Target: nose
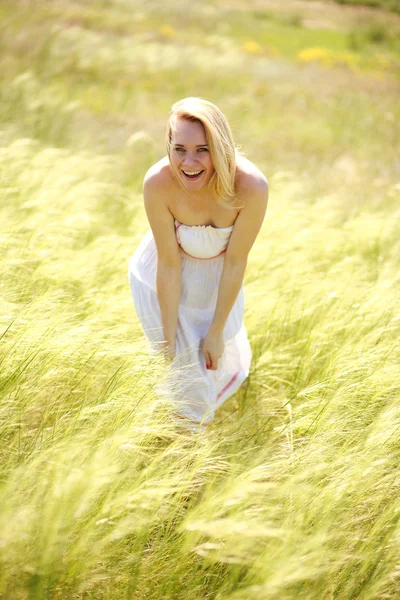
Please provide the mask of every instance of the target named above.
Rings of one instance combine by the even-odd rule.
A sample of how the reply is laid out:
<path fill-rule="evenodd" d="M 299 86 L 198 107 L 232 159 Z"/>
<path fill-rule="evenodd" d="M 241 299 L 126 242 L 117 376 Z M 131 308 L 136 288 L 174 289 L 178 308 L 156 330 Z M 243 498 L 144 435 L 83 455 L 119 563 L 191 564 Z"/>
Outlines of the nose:
<path fill-rule="evenodd" d="M 189 166 L 193 165 L 197 163 L 196 157 L 194 156 L 188 151 L 186 153 L 182 162 L 187 166 Z"/>

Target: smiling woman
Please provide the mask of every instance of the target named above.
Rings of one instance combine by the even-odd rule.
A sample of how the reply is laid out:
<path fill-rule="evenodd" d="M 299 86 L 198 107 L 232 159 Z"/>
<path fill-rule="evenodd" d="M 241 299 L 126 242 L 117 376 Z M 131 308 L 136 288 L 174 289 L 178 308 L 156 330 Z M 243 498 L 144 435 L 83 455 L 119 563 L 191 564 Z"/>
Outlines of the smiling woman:
<path fill-rule="evenodd" d="M 190 180 L 193 174 L 203 171 L 192 179 L 200 184 L 189 189 L 198 191 L 203 187 L 203 195 L 208 196 L 213 195 L 216 202 L 228 208 L 232 208 L 232 202 L 236 201 L 236 207 L 240 208 L 238 199 L 235 195 L 235 182 L 238 151 L 235 146 L 232 134 L 226 118 L 220 110 L 213 104 L 197 98 L 188 98 L 174 104 L 167 126 L 166 137 L 166 147 L 173 175 L 178 183 Z"/>
<path fill-rule="evenodd" d="M 177 119 L 171 126 L 171 145 L 170 160 L 173 174 L 179 182 L 182 178 L 186 182 L 191 182 L 189 189 L 198 189 L 206 184 L 208 184 L 215 171 L 210 155 L 205 133 L 204 128 L 200 122 L 196 121 L 190 121 L 186 119 Z M 205 140 L 198 144 L 194 143 L 200 140 Z M 196 186 L 192 186 L 192 182 L 196 182 Z"/>
<path fill-rule="evenodd" d="M 170 366 L 167 391 L 176 409 L 173 416 L 184 420 L 188 427 L 197 428 L 212 421 L 217 408 L 236 391 L 249 374 L 252 353 L 244 323 L 244 301 L 243 280 L 248 254 L 262 225 L 268 203 L 268 184 L 264 175 L 236 149 L 227 119 L 216 105 L 202 98 L 187 98 L 174 104 L 167 123 L 166 138 L 167 155 L 150 168 L 145 176 L 143 187 L 144 204 L 150 227 L 129 261 L 130 285 L 135 308 L 151 351 L 162 352 Z"/>

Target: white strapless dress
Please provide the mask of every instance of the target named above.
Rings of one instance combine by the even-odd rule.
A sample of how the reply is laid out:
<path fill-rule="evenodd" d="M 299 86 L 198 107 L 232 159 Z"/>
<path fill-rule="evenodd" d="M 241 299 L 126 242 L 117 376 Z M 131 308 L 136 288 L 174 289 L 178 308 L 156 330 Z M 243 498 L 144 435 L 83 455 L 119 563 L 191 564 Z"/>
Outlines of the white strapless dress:
<path fill-rule="evenodd" d="M 218 370 L 207 370 L 205 358 L 200 345 L 208 330 L 213 318 L 218 294 L 219 283 L 224 263 L 224 255 L 233 227 L 217 228 L 210 225 L 188 226 L 175 220 L 176 237 L 182 253 L 182 279 L 176 338 L 176 357 L 170 368 L 170 384 L 167 392 L 174 403 L 177 413 L 193 421 L 206 424 L 213 420 L 216 409 L 236 391 L 249 374 L 252 353 L 244 323 L 244 298 L 243 283 L 224 327 L 223 338 L 225 343 L 224 352 L 218 363 Z M 142 239 L 129 261 L 129 279 L 134 305 L 151 353 L 157 351 L 163 338 L 160 309 L 156 292 L 157 251 L 151 228 Z"/>

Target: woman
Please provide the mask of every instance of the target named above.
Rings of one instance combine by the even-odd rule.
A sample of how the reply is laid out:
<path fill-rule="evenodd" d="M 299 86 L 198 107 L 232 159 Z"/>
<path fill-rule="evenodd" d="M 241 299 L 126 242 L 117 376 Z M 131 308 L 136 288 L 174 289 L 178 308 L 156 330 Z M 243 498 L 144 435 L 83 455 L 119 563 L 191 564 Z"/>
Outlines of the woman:
<path fill-rule="evenodd" d="M 167 125 L 166 138 L 167 155 L 151 167 L 145 175 L 143 187 L 144 204 L 150 227 L 129 262 L 129 276 L 134 305 L 151 351 L 161 351 L 170 365 L 171 384 L 167 390 L 176 407 L 175 418 L 184 419 L 188 427 L 212 422 L 216 409 L 239 388 L 248 375 L 252 354 L 243 321 L 244 307 L 243 280 L 249 252 L 261 228 L 268 202 L 268 183 L 261 171 L 236 149 L 227 119 L 216 105 L 206 100 L 192 97 L 174 103 Z"/>

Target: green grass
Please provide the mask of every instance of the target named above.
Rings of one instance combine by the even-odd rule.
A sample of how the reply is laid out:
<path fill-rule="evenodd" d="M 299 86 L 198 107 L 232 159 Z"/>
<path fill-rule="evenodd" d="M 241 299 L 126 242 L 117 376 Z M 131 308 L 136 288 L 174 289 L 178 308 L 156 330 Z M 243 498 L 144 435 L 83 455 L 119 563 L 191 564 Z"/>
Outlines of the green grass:
<path fill-rule="evenodd" d="M 221 1 L 177 4 L 66 1 L 42 3 L 0 3 L 0 258 L 2 266 L 0 332 L 0 505 L 0 597 L 15 600 L 147 600 L 151 599 L 282 600 L 397 600 L 400 594 L 399 477 L 400 443 L 399 182 L 399 52 L 396 15 L 379 10 L 379 19 L 365 16 L 330 29 L 307 27 L 307 15 L 296 6 L 286 14 L 252 2 L 246 10 Z M 264 224 L 250 255 L 245 277 L 246 323 L 254 356 L 248 386 L 226 402 L 207 431 L 195 436 L 177 431 L 169 419 L 170 405 L 159 401 L 157 384 L 165 375 L 165 365 L 149 357 L 132 301 L 127 274 L 129 258 L 148 227 L 140 193 L 145 170 L 163 155 L 165 122 L 172 102 L 189 95 L 203 96 L 218 104 L 229 117 L 237 142 L 268 178 L 270 199 Z M 299 51 L 308 49 L 308 60 L 298 58 Z"/>

